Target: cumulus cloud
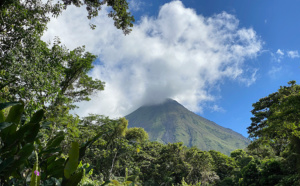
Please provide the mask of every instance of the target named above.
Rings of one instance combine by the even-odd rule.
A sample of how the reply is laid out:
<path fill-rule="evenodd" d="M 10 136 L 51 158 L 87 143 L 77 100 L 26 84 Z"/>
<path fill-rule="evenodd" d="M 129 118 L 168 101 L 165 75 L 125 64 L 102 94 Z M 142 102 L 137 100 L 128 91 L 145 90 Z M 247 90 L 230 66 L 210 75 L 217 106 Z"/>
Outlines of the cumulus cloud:
<path fill-rule="evenodd" d="M 288 51 L 287 54 L 290 58 L 299 58 L 300 57 L 298 51 L 294 50 L 296 51 Z"/>
<path fill-rule="evenodd" d="M 192 111 L 201 112 L 203 103 L 217 99 L 210 91 L 227 79 L 243 83 L 248 86 L 256 80 L 255 74 L 257 70 L 246 63 L 248 59 L 255 58 L 262 47 L 262 43 L 253 28 L 240 28 L 238 19 L 233 15 L 224 12 L 208 17 L 197 14 L 193 9 L 187 8 L 179 1 L 173 1 L 164 5 L 160 9 L 157 17 L 144 17 L 135 25 L 131 34 L 124 36 L 121 31 L 114 28 L 113 21 L 106 17 L 108 11 L 104 8 L 99 17 L 92 21 L 97 25 L 97 29 L 93 31 L 89 29 L 88 22 L 85 18 L 85 10 L 71 7 L 59 18 L 50 21 L 49 30 L 45 33 L 44 40 L 50 40 L 56 35 L 60 37 L 62 42 L 71 49 L 81 45 L 86 45 L 87 50 L 97 54 L 100 61 L 89 74 L 106 82 L 105 90 L 92 97 L 92 101 L 79 104 L 80 108 L 75 112 L 81 116 L 90 113 L 104 114 L 115 117 L 127 114 L 142 105 L 157 103 L 169 98 L 175 99 Z"/>

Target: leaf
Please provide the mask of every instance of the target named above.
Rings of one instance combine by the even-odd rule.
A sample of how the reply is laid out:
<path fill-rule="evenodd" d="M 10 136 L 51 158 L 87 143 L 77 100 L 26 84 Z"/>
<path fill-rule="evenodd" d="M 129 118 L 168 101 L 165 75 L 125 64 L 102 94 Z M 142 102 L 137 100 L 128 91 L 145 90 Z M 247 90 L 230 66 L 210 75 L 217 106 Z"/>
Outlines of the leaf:
<path fill-rule="evenodd" d="M 0 130 L 2 130 L 12 125 L 14 123 L 8 122 L 1 122 L 0 125 Z"/>
<path fill-rule="evenodd" d="M 109 181 L 105 181 L 101 186 L 104 186 L 112 182 L 108 180 Z"/>
<path fill-rule="evenodd" d="M 71 147 L 71 149 L 69 151 L 69 157 L 64 170 L 64 175 L 67 179 L 70 178 L 71 174 L 73 174 L 76 170 L 78 166 L 79 152 L 79 146 L 77 142 L 72 142 Z"/>
<path fill-rule="evenodd" d="M 14 161 L 14 157 L 11 157 L 5 160 L 6 161 L 1 162 L 0 167 L 0 175 L 3 175 L 7 173 L 7 171 L 5 171 L 7 167 L 11 166 Z"/>
<path fill-rule="evenodd" d="M 5 121 L 5 117 L 3 112 L 4 111 L 0 110 L 0 122 L 4 122 Z"/>
<path fill-rule="evenodd" d="M 5 159 L 13 156 L 17 153 L 19 149 L 17 145 L 13 145 L 15 146 L 8 147 L 4 147 L 0 149 L 1 157 L 1 159 Z"/>
<path fill-rule="evenodd" d="M 46 121 L 42 123 L 41 128 L 44 129 L 49 129 L 51 124 L 51 122 L 47 121 Z"/>
<path fill-rule="evenodd" d="M 10 110 L 8 115 L 5 121 L 7 122 L 11 122 L 17 124 L 20 122 L 22 114 L 23 114 L 24 109 L 24 105 L 23 103 L 21 104 L 17 104 L 13 106 L 12 107 Z"/>
<path fill-rule="evenodd" d="M 4 142 L 5 146 L 9 146 L 18 139 L 19 139 L 17 135 L 16 134 L 17 124 L 13 123 L 11 125 L 6 127 L 7 128 L 2 129 L 0 133 L 1 139 Z"/>
<path fill-rule="evenodd" d="M 40 125 L 38 123 L 31 126 L 31 132 L 30 130 L 26 131 L 26 133 L 24 135 L 24 139 L 27 143 L 31 143 L 31 142 L 35 141 L 37 135 L 40 129 Z"/>
<path fill-rule="evenodd" d="M 65 159 L 61 158 L 54 161 L 49 162 L 51 163 L 48 162 L 47 170 L 48 172 L 48 176 L 51 177 L 59 178 L 63 177 L 64 173 L 64 167 Z"/>
<path fill-rule="evenodd" d="M 42 119 L 44 115 L 44 110 L 42 109 L 34 113 L 32 117 L 31 118 L 29 123 L 35 123 L 33 124 L 39 123 Z"/>
<path fill-rule="evenodd" d="M 83 176 L 83 172 L 84 173 L 82 169 L 81 171 L 76 173 L 71 176 L 66 185 L 67 186 L 74 186 L 78 185 L 78 184 L 81 180 Z"/>
<path fill-rule="evenodd" d="M 7 103 L 0 103 L 0 110 L 2 110 L 8 107 L 23 104 L 19 102 L 9 102 Z"/>
<path fill-rule="evenodd" d="M 16 156 L 17 158 L 17 159 L 14 163 L 15 166 L 21 166 L 28 158 L 32 153 L 34 150 L 34 145 L 30 143 L 29 143 L 24 146 L 23 147 Z"/>
<path fill-rule="evenodd" d="M 47 146 L 46 144 L 46 149 L 54 148 L 60 145 L 60 144 L 64 139 L 64 132 L 62 131 L 58 133 L 55 137 L 48 141 Z"/>
<path fill-rule="evenodd" d="M 28 123 L 24 125 L 17 131 L 16 136 L 18 138 L 23 138 L 23 139 L 26 143 L 30 143 L 34 141 L 35 141 L 37 135 L 40 129 L 40 125 L 37 123 Z"/>
<path fill-rule="evenodd" d="M 111 180 L 112 183 L 116 186 L 120 185 L 120 183 L 116 180 Z"/>

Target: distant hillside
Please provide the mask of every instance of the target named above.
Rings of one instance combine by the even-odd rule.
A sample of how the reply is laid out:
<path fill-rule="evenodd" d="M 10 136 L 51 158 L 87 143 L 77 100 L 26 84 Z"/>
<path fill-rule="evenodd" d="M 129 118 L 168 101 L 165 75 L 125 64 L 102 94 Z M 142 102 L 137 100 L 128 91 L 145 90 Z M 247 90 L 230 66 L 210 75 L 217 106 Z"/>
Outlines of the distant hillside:
<path fill-rule="evenodd" d="M 187 147 L 195 146 L 203 150 L 216 150 L 228 155 L 235 149 L 243 149 L 248 145 L 250 141 L 242 135 L 227 128 L 222 127 L 213 122 L 206 119 L 190 111 L 174 100 L 167 99 L 164 103 L 150 106 L 143 106 L 125 117 L 129 122 L 129 127 L 143 127 L 149 134 L 150 140 L 165 143 L 183 142 Z"/>

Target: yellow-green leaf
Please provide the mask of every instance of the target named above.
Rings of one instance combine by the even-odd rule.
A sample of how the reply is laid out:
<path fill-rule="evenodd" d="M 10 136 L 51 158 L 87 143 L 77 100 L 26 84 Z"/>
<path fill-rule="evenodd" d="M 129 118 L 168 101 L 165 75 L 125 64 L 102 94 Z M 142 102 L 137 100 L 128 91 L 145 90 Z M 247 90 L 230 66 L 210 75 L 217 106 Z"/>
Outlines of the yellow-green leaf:
<path fill-rule="evenodd" d="M 66 165 L 64 169 L 64 175 L 67 179 L 70 178 L 71 174 L 73 174 L 76 170 L 78 166 L 79 152 L 79 144 L 76 142 L 72 142 L 71 147 L 71 149 L 69 151 L 69 158 Z"/>

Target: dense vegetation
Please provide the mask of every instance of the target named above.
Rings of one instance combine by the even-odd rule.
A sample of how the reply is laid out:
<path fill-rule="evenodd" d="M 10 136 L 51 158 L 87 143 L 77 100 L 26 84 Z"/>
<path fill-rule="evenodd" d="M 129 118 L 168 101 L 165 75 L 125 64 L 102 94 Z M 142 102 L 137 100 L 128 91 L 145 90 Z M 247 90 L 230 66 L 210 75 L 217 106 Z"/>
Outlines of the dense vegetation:
<path fill-rule="evenodd" d="M 93 68 L 92 63 L 95 57 L 81 47 L 69 52 L 58 40 L 51 46 L 43 42 L 40 38 L 49 20 L 49 15 L 57 16 L 64 8 L 72 3 L 78 6 L 85 4 L 90 18 L 96 16 L 99 9 L 104 2 L 113 8 L 110 16 L 115 20 L 116 27 L 122 29 L 127 34 L 134 18 L 127 12 L 128 6 L 126 0 L 109 0 L 101 2 L 90 0 L 81 1 L 71 0 L 63 0 L 63 4 L 42 3 L 38 0 L 5 0 L 0 2 L 0 143 L 0 185 L 145 185 L 299 185 L 300 176 L 300 130 L 299 126 L 300 102 L 300 86 L 293 81 L 287 86 L 281 87 L 277 92 L 259 100 L 254 105 L 252 122 L 248 130 L 253 142 L 245 149 L 237 149 L 228 156 L 216 151 L 203 151 L 194 147 L 188 148 L 181 143 L 170 143 L 166 145 L 148 140 L 148 134 L 141 128 L 127 128 L 127 120 L 123 118 L 113 119 L 99 115 L 93 115 L 83 118 L 69 114 L 69 110 L 74 108 L 77 101 L 88 100 L 93 92 L 103 90 L 104 84 L 99 80 L 95 80 L 88 76 L 87 72 Z"/>

